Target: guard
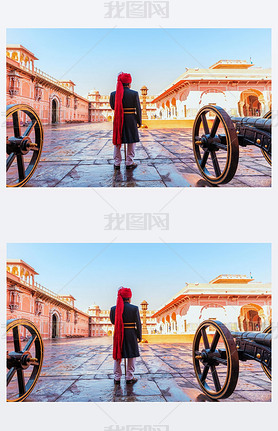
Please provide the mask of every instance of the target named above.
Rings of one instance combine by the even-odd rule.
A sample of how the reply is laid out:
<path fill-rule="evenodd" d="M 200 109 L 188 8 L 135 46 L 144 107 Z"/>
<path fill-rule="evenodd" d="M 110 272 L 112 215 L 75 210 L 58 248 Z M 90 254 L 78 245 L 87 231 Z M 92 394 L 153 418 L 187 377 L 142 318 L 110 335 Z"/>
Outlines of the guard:
<path fill-rule="evenodd" d="M 137 165 L 133 160 L 135 156 L 135 148 L 136 144 L 139 140 L 138 127 L 141 127 L 141 107 L 138 92 L 130 89 L 132 79 L 130 74 L 124 73 L 120 73 L 118 76 L 116 91 L 112 92 L 110 96 L 110 105 L 114 112 L 113 133 L 114 155 L 114 169 L 120 169 L 120 164 L 122 160 L 121 151 L 121 144 L 127 144 L 126 163 L 126 169 L 133 169 L 137 167 Z"/>
<path fill-rule="evenodd" d="M 122 358 L 127 358 L 126 379 L 126 384 L 134 384 L 139 380 L 134 377 L 136 357 L 140 357 L 138 345 L 138 341 L 140 342 L 142 338 L 141 320 L 138 306 L 130 304 L 132 293 L 129 288 L 120 287 L 118 291 L 117 301 L 116 306 L 113 306 L 110 311 L 110 319 L 113 325 L 115 325 L 114 330 L 113 348 L 114 370 L 114 383 L 119 385 L 122 374 L 121 367 L 121 362 Z"/>

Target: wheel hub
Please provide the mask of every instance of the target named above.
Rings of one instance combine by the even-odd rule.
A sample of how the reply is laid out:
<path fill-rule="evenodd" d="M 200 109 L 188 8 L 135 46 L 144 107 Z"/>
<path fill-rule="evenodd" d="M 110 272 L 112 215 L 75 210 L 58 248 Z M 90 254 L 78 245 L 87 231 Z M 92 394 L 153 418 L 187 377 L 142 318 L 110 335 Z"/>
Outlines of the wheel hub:
<path fill-rule="evenodd" d="M 216 151 L 218 151 L 219 147 L 218 149 L 217 143 L 219 140 L 217 136 L 211 137 L 209 136 L 211 135 L 207 135 L 203 134 L 199 139 L 197 139 L 195 143 L 201 146 L 203 150 Z"/>
<path fill-rule="evenodd" d="M 12 153 L 26 155 L 30 150 L 34 144 L 32 144 L 31 137 L 27 136 L 22 138 L 23 137 L 18 138 L 14 137 L 7 139 L 7 151 L 6 149 L 7 154 L 11 154 Z"/>
<path fill-rule="evenodd" d="M 208 350 L 203 349 L 201 352 L 197 352 L 194 358 L 201 361 L 203 365 L 210 365 L 208 366 L 214 365 L 218 365 L 218 362 L 216 358 L 217 354 L 217 350 L 216 352 L 211 352 Z"/>
<path fill-rule="evenodd" d="M 7 353 L 7 368 L 10 369 L 13 367 L 17 369 L 26 369 L 32 364 L 36 364 L 37 360 L 36 358 L 33 358 L 30 352 L 26 351 L 27 352 L 13 352 Z"/>

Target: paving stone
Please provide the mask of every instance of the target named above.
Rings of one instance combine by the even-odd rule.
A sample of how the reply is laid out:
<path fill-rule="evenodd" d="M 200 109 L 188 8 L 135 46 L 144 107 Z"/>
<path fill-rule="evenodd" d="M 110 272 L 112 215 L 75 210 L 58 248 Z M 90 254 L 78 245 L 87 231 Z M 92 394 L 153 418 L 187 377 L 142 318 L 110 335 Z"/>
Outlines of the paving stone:
<path fill-rule="evenodd" d="M 121 176 L 114 176 L 113 164 L 112 123 L 85 123 L 78 124 L 48 125 L 44 127 L 44 144 L 40 162 L 34 174 L 27 184 L 26 187 L 206 187 L 210 186 L 201 176 L 196 165 L 192 148 L 191 135 L 192 129 L 139 129 L 140 141 L 137 145 L 136 154 L 136 162 L 140 163 L 139 167 L 127 175 L 122 161 Z M 240 148 L 239 164 L 237 173 L 231 182 L 219 187 L 271 187 L 271 169 L 258 148 L 254 147 Z M 122 146 L 122 156 L 124 160 L 124 150 Z"/>
<path fill-rule="evenodd" d="M 45 340 L 44 361 L 41 375 L 33 391 L 27 399 L 28 402 L 121 402 L 125 401 L 130 402 L 212 402 L 201 390 L 196 379 L 191 359 L 191 344 L 139 344 L 141 357 L 137 358 L 135 376 L 139 378 L 138 382 L 133 385 L 125 385 L 124 366 L 122 362 L 122 377 L 120 386 L 114 386 L 112 350 L 112 339 L 108 337 L 96 337 L 92 338 Z M 240 363 L 240 370 L 238 384 L 233 394 L 226 400 L 219 400 L 219 402 L 242 402 L 259 401 L 264 402 L 271 401 L 271 383 L 258 363 L 249 361 Z M 18 388 L 13 380 L 7 389 L 10 394 Z M 225 378 L 225 374 L 219 369 L 218 373 L 221 382 Z"/>

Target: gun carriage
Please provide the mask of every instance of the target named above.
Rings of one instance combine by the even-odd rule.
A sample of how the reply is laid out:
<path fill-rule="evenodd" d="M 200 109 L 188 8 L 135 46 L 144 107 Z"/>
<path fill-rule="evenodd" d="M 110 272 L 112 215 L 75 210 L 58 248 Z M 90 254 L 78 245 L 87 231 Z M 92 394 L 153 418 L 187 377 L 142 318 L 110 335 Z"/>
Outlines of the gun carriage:
<path fill-rule="evenodd" d="M 41 121 L 35 110 L 30 106 L 23 104 L 7 105 L 6 118 L 6 155 L 7 153 L 6 163 L 7 187 L 21 187 L 27 183 L 35 171 L 41 155 L 43 144 L 43 129 Z"/>
<path fill-rule="evenodd" d="M 36 326 L 30 321 L 26 319 L 12 319 L 7 321 L 7 402 L 20 402 L 26 399 L 35 387 L 41 371 L 43 360 L 43 340 Z"/>
<path fill-rule="evenodd" d="M 225 184 L 232 180 L 236 172 L 239 158 L 239 146 L 244 147 L 251 145 L 259 148 L 267 162 L 271 165 L 271 110 L 263 118 L 255 117 L 230 117 L 225 110 L 220 107 L 208 105 L 201 108 L 196 117 L 193 127 L 192 136 L 193 150 L 197 166 L 202 176 L 212 185 Z"/>
<path fill-rule="evenodd" d="M 228 398 L 232 394 L 236 387 L 239 373 L 239 362 L 244 361 L 253 360 L 259 362 L 268 378 L 271 379 L 271 326 L 267 327 L 263 332 L 236 332 L 230 331 L 222 322 L 211 320 L 206 320 L 199 325 L 194 337 L 192 349 L 192 355 L 195 374 L 202 391 L 212 399 Z"/>

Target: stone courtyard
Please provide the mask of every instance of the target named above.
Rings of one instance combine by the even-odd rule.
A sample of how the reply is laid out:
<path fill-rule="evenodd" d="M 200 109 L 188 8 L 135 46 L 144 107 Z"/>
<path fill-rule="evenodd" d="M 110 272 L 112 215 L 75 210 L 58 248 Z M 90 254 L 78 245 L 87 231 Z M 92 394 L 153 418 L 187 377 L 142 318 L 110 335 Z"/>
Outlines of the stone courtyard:
<path fill-rule="evenodd" d="M 141 357 L 137 358 L 136 375 L 139 379 L 135 385 L 126 385 L 123 375 L 120 386 L 115 386 L 113 380 L 112 337 L 96 337 L 95 338 L 46 340 L 44 363 L 40 377 L 33 391 L 26 400 L 26 402 L 134 402 L 201 402 L 212 401 L 200 390 L 194 373 L 191 356 L 191 344 L 140 344 Z M 240 363 L 239 379 L 236 389 L 230 398 L 218 402 L 267 402 L 271 401 L 271 383 L 258 363 L 250 361 Z"/>
<path fill-rule="evenodd" d="M 211 185 L 200 176 L 195 162 L 191 140 L 192 129 L 140 129 L 140 144 L 137 145 L 135 161 L 139 166 L 134 170 L 126 171 L 123 161 L 120 171 L 114 171 L 113 164 L 112 123 L 87 123 L 83 124 L 72 124 L 44 126 L 44 143 L 42 156 L 34 175 L 27 184 L 27 187 L 206 187 Z M 271 187 L 271 169 L 258 148 L 250 147 L 240 148 L 239 164 L 237 172 L 231 182 L 219 187 Z"/>

